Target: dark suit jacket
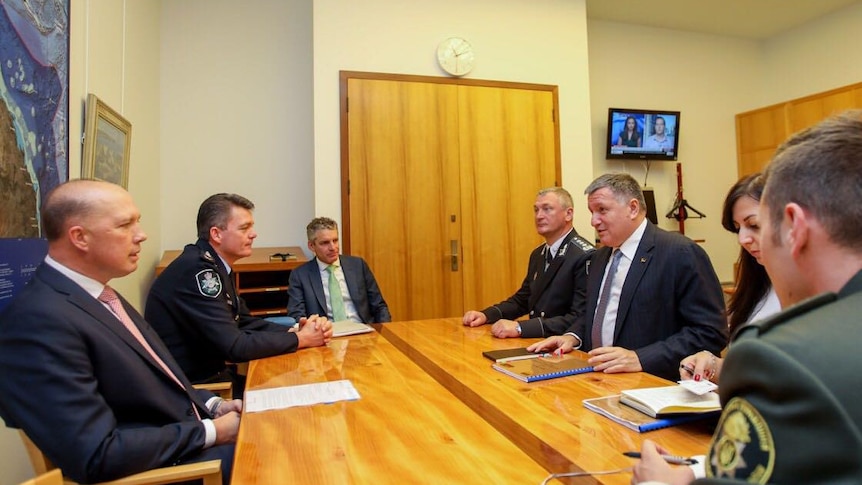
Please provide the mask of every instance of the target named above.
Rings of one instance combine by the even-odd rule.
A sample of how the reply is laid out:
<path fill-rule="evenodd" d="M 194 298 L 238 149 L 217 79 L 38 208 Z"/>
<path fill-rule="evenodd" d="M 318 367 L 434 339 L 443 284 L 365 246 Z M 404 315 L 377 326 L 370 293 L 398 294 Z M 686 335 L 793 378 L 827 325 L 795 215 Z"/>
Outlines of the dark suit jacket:
<path fill-rule="evenodd" d="M 64 474 L 79 482 L 103 481 L 150 469 L 193 459 L 201 452 L 205 439 L 204 425 L 195 417 L 191 404 L 193 400 L 202 418 L 210 417 L 205 405 L 211 393 L 194 390 L 157 335 L 135 310 L 121 297 L 125 309 L 155 351 L 191 392 L 183 389 L 171 379 L 111 312 L 74 282 L 43 263 L 30 282 L 0 316 L 0 415 L 8 426 L 23 429 L 48 458 L 63 470 Z"/>
<path fill-rule="evenodd" d="M 613 345 L 633 350 L 637 353 L 644 371 L 675 381 L 679 379 L 679 363 L 684 357 L 706 349 L 717 355 L 727 344 L 728 338 L 723 295 L 719 281 L 704 250 L 691 240 L 679 234 L 665 231 L 648 222 L 623 286 L 618 309 Z M 613 248 L 603 247 L 594 254 L 588 279 L 586 311 L 570 330 L 583 339 L 583 351 L 594 347 L 591 337 L 592 322 L 596 309 L 604 272 Z"/>
<path fill-rule="evenodd" d="M 527 273 L 519 290 L 507 300 L 482 310 L 490 324 L 502 319 L 514 319 L 527 314 L 528 318 L 519 322 L 524 338 L 549 336 L 562 334 L 585 310 L 586 278 L 586 269 L 594 248 L 587 240 L 581 237 L 572 229 L 561 244 L 558 254 L 545 271 L 544 243 L 532 251 L 529 261 Z"/>
<path fill-rule="evenodd" d="M 182 368 L 193 382 L 202 382 L 225 370 L 225 361 L 242 362 L 292 352 L 298 348 L 298 338 L 285 327 L 251 315 L 243 299 L 237 295 L 233 282 L 221 260 L 207 241 L 198 240 L 196 244 L 186 246 L 182 254 L 168 265 L 154 282 L 147 298 L 145 316 L 158 333 Z M 199 287 L 201 280 L 206 277 L 211 280 L 218 280 L 220 287 L 209 294 Z"/>
<path fill-rule="evenodd" d="M 384 323 L 392 320 L 388 307 L 380 291 L 377 283 L 367 263 L 360 257 L 340 255 L 339 258 L 351 298 L 363 323 Z M 309 261 L 292 271 L 290 275 L 288 293 L 289 297 L 288 310 L 289 315 L 296 319 L 314 314 L 327 315 L 327 307 L 317 257 Z"/>

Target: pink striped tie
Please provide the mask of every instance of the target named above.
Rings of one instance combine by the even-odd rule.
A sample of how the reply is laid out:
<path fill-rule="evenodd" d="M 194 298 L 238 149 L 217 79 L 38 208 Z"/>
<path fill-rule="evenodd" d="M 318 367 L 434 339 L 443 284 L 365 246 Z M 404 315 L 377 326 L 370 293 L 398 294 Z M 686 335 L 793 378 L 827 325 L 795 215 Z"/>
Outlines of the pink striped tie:
<path fill-rule="evenodd" d="M 116 292 L 108 286 L 105 286 L 98 298 L 100 301 L 106 303 L 125 327 L 146 350 L 149 354 L 159 365 L 168 376 L 178 385 L 186 391 L 186 388 L 160 357 L 155 352 L 143 336 L 139 329 L 133 322 L 123 307 Z M 201 420 L 200 415 L 195 404 L 192 401 L 192 407 L 198 419 Z"/>

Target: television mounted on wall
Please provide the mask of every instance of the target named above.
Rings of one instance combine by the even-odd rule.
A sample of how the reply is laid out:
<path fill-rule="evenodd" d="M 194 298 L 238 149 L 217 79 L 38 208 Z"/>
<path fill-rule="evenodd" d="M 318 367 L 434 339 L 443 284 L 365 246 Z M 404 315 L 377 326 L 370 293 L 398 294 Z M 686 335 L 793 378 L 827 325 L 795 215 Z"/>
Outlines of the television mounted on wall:
<path fill-rule="evenodd" d="M 676 111 L 617 108 L 608 108 L 608 122 L 606 159 L 622 159 L 672 161 L 677 160 L 679 144 L 680 112 Z"/>

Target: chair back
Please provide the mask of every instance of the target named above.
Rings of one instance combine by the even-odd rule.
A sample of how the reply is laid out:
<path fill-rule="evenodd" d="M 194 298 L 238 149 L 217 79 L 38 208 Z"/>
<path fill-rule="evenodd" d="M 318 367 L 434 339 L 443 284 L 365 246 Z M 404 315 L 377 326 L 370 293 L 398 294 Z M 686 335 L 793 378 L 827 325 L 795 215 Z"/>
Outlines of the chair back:
<path fill-rule="evenodd" d="M 206 461 L 159 468 L 139 473 L 108 482 L 104 482 L 100 485 L 158 485 L 182 482 L 197 479 L 203 479 L 203 485 L 222 485 L 222 478 L 220 460 Z M 69 484 L 74 482 L 64 482 L 61 471 L 48 459 L 26 434 L 23 430 L 18 430 L 37 477 L 20 485 L 54 485 Z M 59 477 L 59 481 L 34 481 L 37 480 L 48 480 L 54 480 L 55 475 Z"/>
<path fill-rule="evenodd" d="M 64 485 L 63 477 L 59 469 L 54 469 L 54 470 L 41 474 L 34 478 L 21 483 L 20 485 Z"/>
<path fill-rule="evenodd" d="M 33 468 L 36 475 L 42 475 L 56 469 L 56 467 L 41 451 L 26 434 L 24 431 L 19 429 L 19 434 L 23 443 Z"/>

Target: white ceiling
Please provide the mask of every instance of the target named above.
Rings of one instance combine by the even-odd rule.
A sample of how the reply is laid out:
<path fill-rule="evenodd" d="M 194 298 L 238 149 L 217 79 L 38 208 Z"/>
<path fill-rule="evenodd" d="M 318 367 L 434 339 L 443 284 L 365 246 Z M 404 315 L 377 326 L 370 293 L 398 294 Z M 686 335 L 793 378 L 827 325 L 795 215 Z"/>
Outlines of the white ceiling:
<path fill-rule="evenodd" d="M 756 39 L 765 39 L 859 1 L 858 0 L 713 0 L 708 2 L 704 0 L 586 0 L 587 18 L 672 29 Z"/>

